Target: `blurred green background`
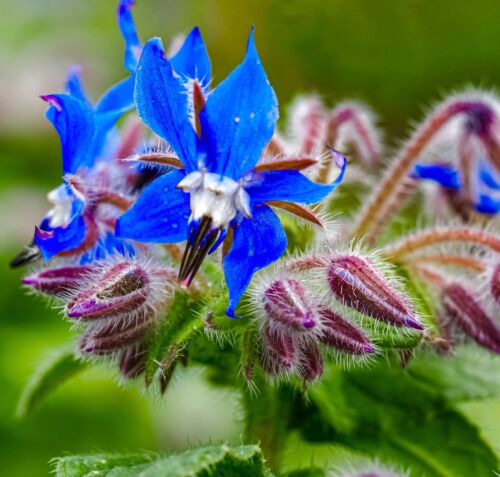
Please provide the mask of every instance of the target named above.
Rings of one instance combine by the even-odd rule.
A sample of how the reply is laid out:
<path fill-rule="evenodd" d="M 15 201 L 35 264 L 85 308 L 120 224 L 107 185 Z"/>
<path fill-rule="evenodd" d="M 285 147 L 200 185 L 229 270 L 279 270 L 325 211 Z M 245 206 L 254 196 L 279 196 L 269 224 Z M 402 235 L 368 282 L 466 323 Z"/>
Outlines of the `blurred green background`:
<path fill-rule="evenodd" d="M 175 375 L 174 387 L 162 401 L 144 396 L 137 386 L 120 387 L 115 372 L 105 368 L 89 370 L 58 391 L 47 403 L 24 421 L 14 418 L 16 402 L 28 377 L 53 346 L 63 344 L 72 337 L 68 324 L 36 297 L 27 296 L 19 286 L 20 271 L 9 271 L 8 261 L 31 236 L 34 223 L 40 220 L 46 210 L 45 193 L 60 183 L 60 159 L 58 139 L 43 116 L 45 104 L 36 96 L 61 90 L 67 68 L 74 63 L 82 64 L 87 89 L 95 99 L 111 84 L 125 75 L 121 66 L 123 46 L 114 18 L 115 0 L 0 0 L 0 225 L 0 270 L 0 459 L 3 475 L 14 477 L 48 475 L 50 458 L 68 452 L 85 452 L 93 450 L 176 449 L 226 438 L 238 443 L 240 433 L 238 396 L 228 391 L 211 390 L 205 382 L 201 369 Z M 318 92 L 330 106 L 342 98 L 360 98 L 374 107 L 387 134 L 387 144 L 392 147 L 407 133 L 409 121 L 421 118 L 422 107 L 448 91 L 470 84 L 492 87 L 500 85 L 500 3 L 496 0 L 440 0 L 436 1 L 398 0 L 242 0 L 138 0 L 134 13 L 142 40 L 155 35 L 162 36 L 165 42 L 199 24 L 213 60 L 215 84 L 242 59 L 250 25 L 255 23 L 257 44 L 270 79 L 280 99 L 282 117 L 287 104 L 297 93 Z M 473 406 L 468 410 L 472 419 L 482 423 L 483 433 L 492 434 L 495 430 L 486 418 L 489 411 Z"/>

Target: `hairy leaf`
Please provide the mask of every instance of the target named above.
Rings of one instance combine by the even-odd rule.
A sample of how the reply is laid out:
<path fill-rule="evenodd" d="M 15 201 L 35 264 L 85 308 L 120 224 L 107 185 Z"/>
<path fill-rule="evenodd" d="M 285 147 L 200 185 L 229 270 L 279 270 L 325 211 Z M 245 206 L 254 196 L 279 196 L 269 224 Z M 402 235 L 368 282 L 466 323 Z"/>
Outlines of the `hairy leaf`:
<path fill-rule="evenodd" d="M 466 420 L 464 416 L 450 406 L 439 392 L 417 382 L 401 369 L 389 369 L 386 365 L 380 365 L 374 369 L 345 372 L 338 369 L 332 369 L 311 393 L 312 398 L 337 433 L 337 440 L 357 450 L 371 454 L 375 457 L 398 463 L 411 469 L 413 477 L 431 476 L 436 477 L 489 476 L 498 466 L 497 458 L 490 447 L 481 437 L 478 430 Z"/>
<path fill-rule="evenodd" d="M 18 404 L 17 413 L 18 417 L 25 417 L 54 390 L 78 373 L 86 369 L 88 363 L 77 357 L 72 349 L 65 347 L 56 351 L 51 358 L 42 364 L 32 377 L 23 391 Z"/>
<path fill-rule="evenodd" d="M 208 447 L 186 451 L 182 454 L 160 457 L 148 453 L 128 455 L 106 454 L 62 457 L 55 460 L 55 472 L 57 477 L 82 477 L 86 476 L 101 477 L 129 477 L 133 476 L 150 477 L 211 477 L 216 476 L 271 477 L 270 473 L 265 467 L 261 451 L 258 446 L 242 446 L 234 448 L 225 445 Z"/>

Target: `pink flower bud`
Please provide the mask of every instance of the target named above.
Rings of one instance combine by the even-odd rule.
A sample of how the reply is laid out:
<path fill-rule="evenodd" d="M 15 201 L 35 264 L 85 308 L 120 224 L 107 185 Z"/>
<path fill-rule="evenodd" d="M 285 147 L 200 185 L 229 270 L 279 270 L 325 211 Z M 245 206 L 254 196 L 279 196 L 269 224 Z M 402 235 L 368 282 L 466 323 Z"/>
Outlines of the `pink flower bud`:
<path fill-rule="evenodd" d="M 299 373 L 302 378 L 307 382 L 314 381 L 322 375 L 323 371 L 323 359 L 322 359 L 319 347 L 313 342 L 306 342 L 308 343 L 303 343 L 301 351 L 302 351 Z"/>
<path fill-rule="evenodd" d="M 453 283 L 445 287 L 442 294 L 442 304 L 445 312 L 453 324 L 459 328 L 471 338 L 484 347 L 495 353 L 500 353 L 500 330 L 495 323 L 483 308 L 476 296 L 460 284 Z"/>
<path fill-rule="evenodd" d="M 491 292 L 497 304 L 500 304 L 500 263 L 498 264 L 497 264 L 491 276 L 490 286 Z"/>
<path fill-rule="evenodd" d="M 320 336 L 320 341 L 327 345 L 348 353 L 359 355 L 371 353 L 375 351 L 369 340 L 361 331 L 345 320 L 338 314 L 326 308 L 320 310 L 321 321 L 323 325 L 322 333 Z"/>
<path fill-rule="evenodd" d="M 407 326 L 420 330 L 424 328 L 417 320 L 415 312 L 409 304 L 375 268 L 371 262 L 359 256 L 351 255 L 333 259 L 327 266 L 327 278 L 330 289 L 340 302 L 364 314 L 385 322 L 400 326 Z"/>
<path fill-rule="evenodd" d="M 268 374 L 274 376 L 282 372 L 291 371 L 297 361 L 298 353 L 297 346 L 292 336 L 282 332 L 274 327 L 269 326 L 269 323 L 266 323 L 263 335 L 263 350 L 262 361 L 263 367 Z"/>
<path fill-rule="evenodd" d="M 104 318 L 123 313 L 129 313 L 141 307 L 154 307 L 165 292 L 169 278 L 174 279 L 174 273 L 167 271 L 151 270 L 142 263 L 126 260 L 106 268 L 96 270 L 95 279 L 88 288 L 82 290 L 68 302 L 66 309 L 69 317 L 91 319 Z M 90 275 L 91 280 L 95 277 Z"/>
<path fill-rule="evenodd" d="M 21 279 L 22 283 L 32 287 L 41 292 L 54 296 L 59 296 L 64 295 L 69 291 L 75 288 L 81 283 L 82 279 L 91 269 L 89 266 L 75 266 L 73 267 L 65 267 L 54 269 L 47 269 L 29 276 Z"/>
<path fill-rule="evenodd" d="M 84 353 L 105 354 L 110 354 L 122 348 L 138 342 L 151 330 L 155 322 L 155 314 L 144 312 L 133 319 L 109 320 L 103 325 L 100 323 L 89 328 L 80 341 L 80 348 Z"/>
<path fill-rule="evenodd" d="M 270 320 L 296 330 L 304 331 L 313 328 L 317 325 L 317 319 L 315 316 L 315 310 L 310 301 L 306 295 L 306 291 L 299 282 L 293 279 L 286 279 L 282 280 L 277 280 L 270 285 L 264 293 L 264 308 Z"/>

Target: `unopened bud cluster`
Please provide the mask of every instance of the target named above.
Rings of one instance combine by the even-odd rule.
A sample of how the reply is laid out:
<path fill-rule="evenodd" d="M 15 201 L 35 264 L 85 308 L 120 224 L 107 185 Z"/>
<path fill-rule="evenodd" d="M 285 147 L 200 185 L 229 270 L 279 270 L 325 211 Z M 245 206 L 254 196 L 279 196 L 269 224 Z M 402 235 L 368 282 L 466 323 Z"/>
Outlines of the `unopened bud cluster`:
<path fill-rule="evenodd" d="M 23 282 L 46 294 L 55 296 L 65 302 L 65 311 L 68 317 L 84 328 L 79 345 L 81 354 L 98 356 L 118 354 L 120 370 L 125 377 L 134 377 L 142 371 L 146 355 L 145 340 L 156 324 L 157 315 L 167 300 L 168 291 L 176 279 L 174 271 L 155 265 L 153 261 L 142 258 L 121 256 L 96 262 L 92 265 L 47 269 L 26 278 Z"/>
<path fill-rule="evenodd" d="M 323 370 L 322 349 L 333 350 L 352 357 L 360 357 L 367 356 L 375 352 L 375 347 L 360 325 L 347 318 L 347 314 L 338 312 L 332 301 L 353 309 L 360 313 L 399 327 L 408 327 L 419 330 L 423 329 L 411 305 L 388 281 L 367 258 L 352 254 L 334 258 L 323 257 L 319 260 L 303 260 L 314 268 L 320 264 L 323 269 L 323 279 L 329 290 L 327 297 L 307 285 L 307 281 L 295 279 L 292 271 L 254 291 L 254 301 L 260 309 L 262 344 L 262 364 L 265 371 L 272 376 L 283 374 L 297 374 L 305 381 L 311 381 L 319 377 Z"/>

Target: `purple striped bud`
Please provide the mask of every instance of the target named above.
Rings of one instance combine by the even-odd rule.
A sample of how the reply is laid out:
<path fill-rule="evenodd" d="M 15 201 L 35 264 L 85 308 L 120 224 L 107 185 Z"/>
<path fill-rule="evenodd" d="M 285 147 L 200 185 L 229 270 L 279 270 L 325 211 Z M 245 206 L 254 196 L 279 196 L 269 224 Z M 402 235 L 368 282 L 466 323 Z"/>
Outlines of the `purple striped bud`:
<path fill-rule="evenodd" d="M 322 359 L 319 347 L 313 342 L 302 343 L 301 350 L 301 359 L 299 369 L 300 376 L 307 382 L 313 381 L 319 378 L 323 372 L 323 359 Z"/>
<path fill-rule="evenodd" d="M 442 304 L 445 312 L 452 323 L 479 344 L 495 353 L 500 353 L 500 330 L 493 320 L 484 309 L 475 295 L 459 284 L 453 283 L 445 287 L 442 294 Z"/>
<path fill-rule="evenodd" d="M 135 344 L 123 350 L 120 355 L 119 364 L 120 373 L 126 378 L 132 379 L 140 375 L 144 371 L 146 363 L 147 353 L 147 349 L 141 344 Z"/>
<path fill-rule="evenodd" d="M 54 296 L 64 296 L 67 292 L 72 290 L 79 286 L 83 277 L 92 269 L 87 266 L 75 266 L 73 267 L 65 267 L 53 269 L 47 269 L 29 276 L 21 279 L 23 284 L 30 286 L 43 293 Z"/>
<path fill-rule="evenodd" d="M 265 371 L 273 377 L 281 372 L 291 371 L 296 363 L 298 355 L 298 349 L 293 337 L 266 323 L 263 334 L 263 345 L 262 364 Z"/>
<path fill-rule="evenodd" d="M 112 320 L 105 321 L 105 324 L 98 323 L 97 325 L 91 326 L 83 336 L 80 342 L 80 348 L 82 352 L 101 355 L 110 354 L 125 347 L 138 342 L 151 330 L 155 322 L 154 314 L 144 312 L 132 319 Z"/>
<path fill-rule="evenodd" d="M 310 330 L 318 324 L 313 305 L 306 295 L 306 291 L 299 282 L 293 279 L 275 280 L 264 292 L 263 304 L 269 320 L 279 323 L 289 328 L 302 331 Z"/>
<path fill-rule="evenodd" d="M 360 330 L 344 319 L 338 314 L 326 308 L 322 308 L 319 312 L 321 317 L 321 321 L 323 325 L 322 332 L 319 339 L 325 344 L 351 354 L 361 355 L 371 353 L 375 351 L 369 340 Z"/>
<path fill-rule="evenodd" d="M 105 318 L 119 314 L 129 313 L 142 307 L 154 308 L 158 301 L 165 297 L 164 296 L 169 278 L 173 280 L 175 276 L 173 271 L 157 270 L 143 264 L 127 260 L 113 265 L 106 269 L 99 268 L 95 274 L 95 279 L 88 288 L 84 289 L 70 300 L 66 307 L 68 317 L 90 319 Z"/>
<path fill-rule="evenodd" d="M 415 312 L 408 302 L 390 284 L 376 269 L 369 260 L 354 255 L 333 259 L 327 266 L 327 278 L 330 289 L 336 298 L 342 303 L 364 314 L 379 320 L 399 326 L 406 326 L 420 330 L 424 329 L 417 319 Z"/>
<path fill-rule="evenodd" d="M 497 304 L 500 304 L 500 264 L 498 264 L 494 269 L 492 274 L 491 277 L 490 286 L 491 292 Z"/>

